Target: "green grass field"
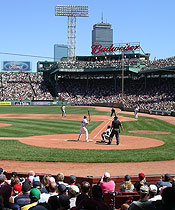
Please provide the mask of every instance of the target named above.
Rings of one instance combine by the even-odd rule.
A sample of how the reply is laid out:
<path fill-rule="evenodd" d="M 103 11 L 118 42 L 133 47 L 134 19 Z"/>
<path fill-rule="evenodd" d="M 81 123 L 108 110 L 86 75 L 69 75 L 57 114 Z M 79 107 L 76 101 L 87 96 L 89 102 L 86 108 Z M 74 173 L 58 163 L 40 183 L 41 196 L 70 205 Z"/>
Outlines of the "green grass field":
<path fill-rule="evenodd" d="M 95 150 L 57 149 L 45 148 L 26 145 L 14 140 L 1 140 L 1 160 L 14 160 L 43 161 L 66 162 L 131 162 L 146 161 L 169 160 L 174 160 L 175 158 L 174 154 L 175 148 L 175 126 L 160 120 L 149 117 L 154 121 L 145 121 L 145 117 L 139 117 L 139 121 L 122 122 L 125 130 L 120 135 L 139 136 L 158 139 L 164 141 L 164 145 L 154 148 L 130 150 Z M 5 123 L 12 124 L 12 126 L 6 127 L 0 127 L 0 137 L 25 137 L 34 135 L 61 134 L 68 133 L 67 130 L 71 133 L 79 133 L 80 121 L 72 121 L 57 119 L 0 119 L 0 123 Z M 21 113 L 44 114 L 61 114 L 61 110 L 60 107 L 47 106 L 19 107 L 0 107 L 0 113 Z M 91 107 L 66 107 L 66 112 L 69 114 L 78 114 L 87 115 L 87 111 L 90 111 L 91 115 L 108 115 L 111 113 L 97 111 Z M 154 135 L 150 134 L 141 134 L 129 133 L 128 130 L 144 130 L 163 131 L 170 132 L 170 134 L 162 135 L 158 134 Z M 89 133 L 102 122 L 91 122 L 88 127 Z"/>

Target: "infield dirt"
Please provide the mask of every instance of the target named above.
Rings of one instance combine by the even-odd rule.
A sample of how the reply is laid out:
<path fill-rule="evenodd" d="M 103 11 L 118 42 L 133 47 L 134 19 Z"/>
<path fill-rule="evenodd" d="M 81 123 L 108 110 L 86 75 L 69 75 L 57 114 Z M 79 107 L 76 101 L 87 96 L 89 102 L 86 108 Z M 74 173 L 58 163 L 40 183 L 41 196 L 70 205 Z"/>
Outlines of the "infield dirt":
<path fill-rule="evenodd" d="M 8 161 L 0 161 L 0 167 L 8 171 L 25 172 L 32 170 L 38 173 L 45 173 L 56 174 L 61 171 L 66 175 L 74 174 L 77 176 L 101 176 L 105 171 L 109 171 L 113 176 L 123 175 L 127 174 L 134 175 L 140 172 L 144 172 L 146 174 L 160 174 L 165 173 L 165 165 L 166 167 L 166 173 L 175 173 L 174 165 L 175 161 L 163 161 L 149 162 L 127 163 L 67 163 L 41 162 L 19 161 Z M 109 150 L 136 149 L 160 146 L 164 142 L 154 139 L 131 136 L 120 136 L 120 145 L 111 144 L 113 145 L 96 144 L 96 141 L 99 141 L 101 136 L 102 131 L 111 123 L 112 118 L 108 116 L 100 115 L 93 115 L 90 120 L 99 121 L 104 121 L 100 125 L 89 134 L 90 139 L 93 141 L 88 143 L 84 142 L 83 143 L 84 137 L 83 135 L 81 142 L 76 142 L 77 134 L 67 134 L 65 135 L 61 134 L 53 135 L 35 136 L 24 138 L 6 138 L 2 137 L 1 139 L 13 139 L 18 140 L 23 143 L 36 146 L 53 148 L 78 149 L 88 149 Z M 62 118 L 61 115 L 52 115 L 40 114 L 42 115 L 34 114 L 36 115 L 28 114 L 1 114 L 0 118 L 22 118 L 53 119 Z M 171 117 L 161 116 L 155 116 L 151 115 L 152 118 L 157 118 L 173 124 L 175 124 L 175 119 Z M 82 115 L 69 115 L 63 120 L 82 120 Z M 125 121 L 136 120 L 132 118 L 119 116 L 119 120 Z M 96 107 L 97 110 L 110 112 L 110 108 Z M 150 115 L 144 114 L 138 114 L 141 116 L 145 116 L 150 117 Z M 0 124 L 0 126 L 11 126 L 7 124 L 6 125 Z M 121 112 L 118 109 L 117 112 Z M 125 111 L 120 113 L 126 113 Z M 146 131 L 149 133 L 152 131 Z M 129 112 L 128 114 L 133 114 Z"/>

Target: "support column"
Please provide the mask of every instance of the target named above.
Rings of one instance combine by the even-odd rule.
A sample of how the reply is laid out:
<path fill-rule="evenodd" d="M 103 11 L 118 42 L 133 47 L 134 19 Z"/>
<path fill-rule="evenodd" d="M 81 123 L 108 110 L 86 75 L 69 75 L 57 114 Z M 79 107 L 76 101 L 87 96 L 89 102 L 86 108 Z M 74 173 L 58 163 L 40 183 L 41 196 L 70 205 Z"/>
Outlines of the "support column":
<path fill-rule="evenodd" d="M 145 78 L 145 89 L 147 89 L 147 73 L 144 78 Z"/>
<path fill-rule="evenodd" d="M 114 88 L 116 92 L 116 74 L 114 74 Z"/>
<path fill-rule="evenodd" d="M 86 83 L 86 87 L 88 90 L 88 73 L 87 76 Z"/>

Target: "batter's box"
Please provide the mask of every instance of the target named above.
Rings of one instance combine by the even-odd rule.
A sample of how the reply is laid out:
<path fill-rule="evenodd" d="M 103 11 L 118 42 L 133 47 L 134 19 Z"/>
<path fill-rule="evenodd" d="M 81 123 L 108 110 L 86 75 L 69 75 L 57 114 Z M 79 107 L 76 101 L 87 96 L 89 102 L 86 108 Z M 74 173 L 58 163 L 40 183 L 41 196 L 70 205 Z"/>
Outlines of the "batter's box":
<path fill-rule="evenodd" d="M 77 142 L 77 140 L 73 139 L 75 140 L 71 139 L 73 140 L 64 140 L 66 141 L 73 142 Z"/>
<path fill-rule="evenodd" d="M 96 144 L 106 145 L 108 143 L 106 142 L 100 141 L 96 141 Z"/>

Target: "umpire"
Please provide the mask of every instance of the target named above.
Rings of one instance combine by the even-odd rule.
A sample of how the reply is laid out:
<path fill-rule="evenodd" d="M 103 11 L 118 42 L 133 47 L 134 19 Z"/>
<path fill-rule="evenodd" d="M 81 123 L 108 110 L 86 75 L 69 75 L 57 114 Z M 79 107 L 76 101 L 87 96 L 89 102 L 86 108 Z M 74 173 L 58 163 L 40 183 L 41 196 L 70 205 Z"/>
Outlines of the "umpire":
<path fill-rule="evenodd" d="M 112 141 L 114 134 L 116 137 L 116 144 L 119 145 L 119 139 L 120 127 L 123 132 L 123 127 L 120 121 L 119 121 L 117 116 L 115 116 L 113 121 L 112 122 L 112 126 L 111 124 L 112 131 L 109 138 L 109 142 L 106 144 L 110 145 Z"/>

